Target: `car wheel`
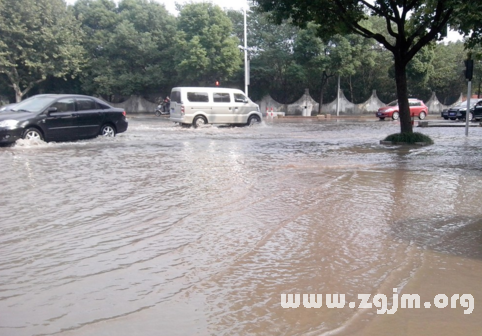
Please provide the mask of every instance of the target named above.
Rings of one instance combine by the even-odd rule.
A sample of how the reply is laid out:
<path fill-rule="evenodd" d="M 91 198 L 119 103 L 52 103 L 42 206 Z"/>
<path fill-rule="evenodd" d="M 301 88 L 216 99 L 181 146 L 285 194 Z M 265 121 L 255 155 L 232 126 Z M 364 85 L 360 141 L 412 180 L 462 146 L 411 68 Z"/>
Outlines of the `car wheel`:
<path fill-rule="evenodd" d="M 385 119 L 385 117 L 380 117 L 379 119 L 382 121 L 386 120 Z"/>
<path fill-rule="evenodd" d="M 100 134 L 101 135 L 105 137 L 115 137 L 116 133 L 115 129 L 112 125 L 108 124 L 104 125 L 103 125 L 101 129 Z"/>
<path fill-rule="evenodd" d="M 450 118 L 450 120 L 456 120 L 456 118 Z"/>
<path fill-rule="evenodd" d="M 34 128 L 30 128 L 26 129 L 23 135 L 23 139 L 30 140 L 43 140 L 43 136 L 41 132 L 38 129 Z"/>
<path fill-rule="evenodd" d="M 194 128 L 199 128 L 197 127 L 202 126 L 206 124 L 207 124 L 207 120 L 202 116 L 196 116 L 194 119 L 192 124 Z"/>
<path fill-rule="evenodd" d="M 249 117 L 247 124 L 249 126 L 260 123 L 261 120 L 260 119 L 257 115 L 253 115 Z"/>
<path fill-rule="evenodd" d="M 469 115 L 469 121 L 474 121 L 474 116 L 472 112 L 470 112 Z"/>
<path fill-rule="evenodd" d="M 392 117 L 393 120 L 398 120 L 399 118 L 399 112 L 393 112 Z"/>
<path fill-rule="evenodd" d="M 442 117 L 445 119 L 443 120 L 448 120 L 450 118 L 446 117 Z"/>
<path fill-rule="evenodd" d="M 420 120 L 424 120 L 426 116 L 426 114 L 423 110 L 422 113 L 421 111 L 418 117 Z"/>

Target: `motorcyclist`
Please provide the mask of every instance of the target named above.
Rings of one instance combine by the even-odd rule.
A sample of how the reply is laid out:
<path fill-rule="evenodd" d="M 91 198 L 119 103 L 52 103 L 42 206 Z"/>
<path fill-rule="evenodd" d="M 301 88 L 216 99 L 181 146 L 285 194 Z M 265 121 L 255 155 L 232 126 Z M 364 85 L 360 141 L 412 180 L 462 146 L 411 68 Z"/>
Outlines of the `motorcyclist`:
<path fill-rule="evenodd" d="M 169 112 L 170 110 L 170 100 L 169 96 L 166 96 L 166 97 L 163 102 L 163 111 L 165 112 Z"/>

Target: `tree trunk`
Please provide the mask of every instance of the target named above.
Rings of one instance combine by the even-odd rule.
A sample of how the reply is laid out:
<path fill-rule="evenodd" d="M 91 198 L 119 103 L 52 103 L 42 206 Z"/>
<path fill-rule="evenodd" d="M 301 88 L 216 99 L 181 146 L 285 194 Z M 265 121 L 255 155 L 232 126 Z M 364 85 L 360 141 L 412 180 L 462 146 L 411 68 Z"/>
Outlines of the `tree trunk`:
<path fill-rule="evenodd" d="M 319 103 L 318 114 L 321 114 L 323 101 L 324 93 L 324 86 L 322 83 L 322 86 L 320 90 L 320 99 Z"/>
<path fill-rule="evenodd" d="M 21 101 L 23 96 L 22 92 L 20 88 L 17 84 L 13 84 L 12 86 L 14 90 L 15 94 L 16 103 L 22 102 Z"/>
<path fill-rule="evenodd" d="M 400 121 L 401 133 L 413 133 L 413 129 L 412 125 L 408 101 L 408 95 L 407 80 L 405 63 L 397 57 L 395 57 L 395 75 L 397 90 L 398 101 Z"/>
<path fill-rule="evenodd" d="M 321 83 L 320 94 L 320 99 L 319 103 L 318 114 L 321 114 L 322 110 L 323 101 L 324 95 L 324 89 L 329 76 L 327 75 L 325 71 L 323 71 Z"/>
<path fill-rule="evenodd" d="M 352 81 L 352 77 L 350 74 L 349 79 L 349 84 L 350 90 L 351 102 L 354 103 L 355 103 L 354 96 Z"/>

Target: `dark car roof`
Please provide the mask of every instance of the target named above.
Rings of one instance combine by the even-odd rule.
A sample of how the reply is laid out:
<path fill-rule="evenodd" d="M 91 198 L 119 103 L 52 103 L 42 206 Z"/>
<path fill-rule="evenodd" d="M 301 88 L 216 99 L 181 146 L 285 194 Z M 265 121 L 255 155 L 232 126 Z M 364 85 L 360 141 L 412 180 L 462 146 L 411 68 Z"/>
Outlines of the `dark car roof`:
<path fill-rule="evenodd" d="M 91 96 L 78 94 L 40 94 L 36 95 L 29 98 L 38 97 L 45 97 L 56 98 L 73 97 L 90 98 L 99 99 L 99 98 Z"/>
<path fill-rule="evenodd" d="M 79 94 L 40 94 L 29 97 L 29 98 L 42 97 L 57 99 L 64 98 L 85 98 L 94 99 L 98 101 L 98 102 L 111 107 L 112 108 L 117 109 L 108 102 L 102 99 L 97 97 Z"/>

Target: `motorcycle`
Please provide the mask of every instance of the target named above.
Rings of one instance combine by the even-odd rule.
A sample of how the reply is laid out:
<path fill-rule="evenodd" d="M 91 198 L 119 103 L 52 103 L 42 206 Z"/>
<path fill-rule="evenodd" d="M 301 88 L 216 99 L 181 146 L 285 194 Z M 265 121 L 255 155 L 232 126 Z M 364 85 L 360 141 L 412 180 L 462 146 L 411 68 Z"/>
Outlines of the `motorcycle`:
<path fill-rule="evenodd" d="M 155 111 L 155 115 L 158 117 L 162 115 L 166 115 L 170 114 L 170 112 L 167 107 L 165 102 L 164 102 L 157 106 L 157 107 Z"/>

